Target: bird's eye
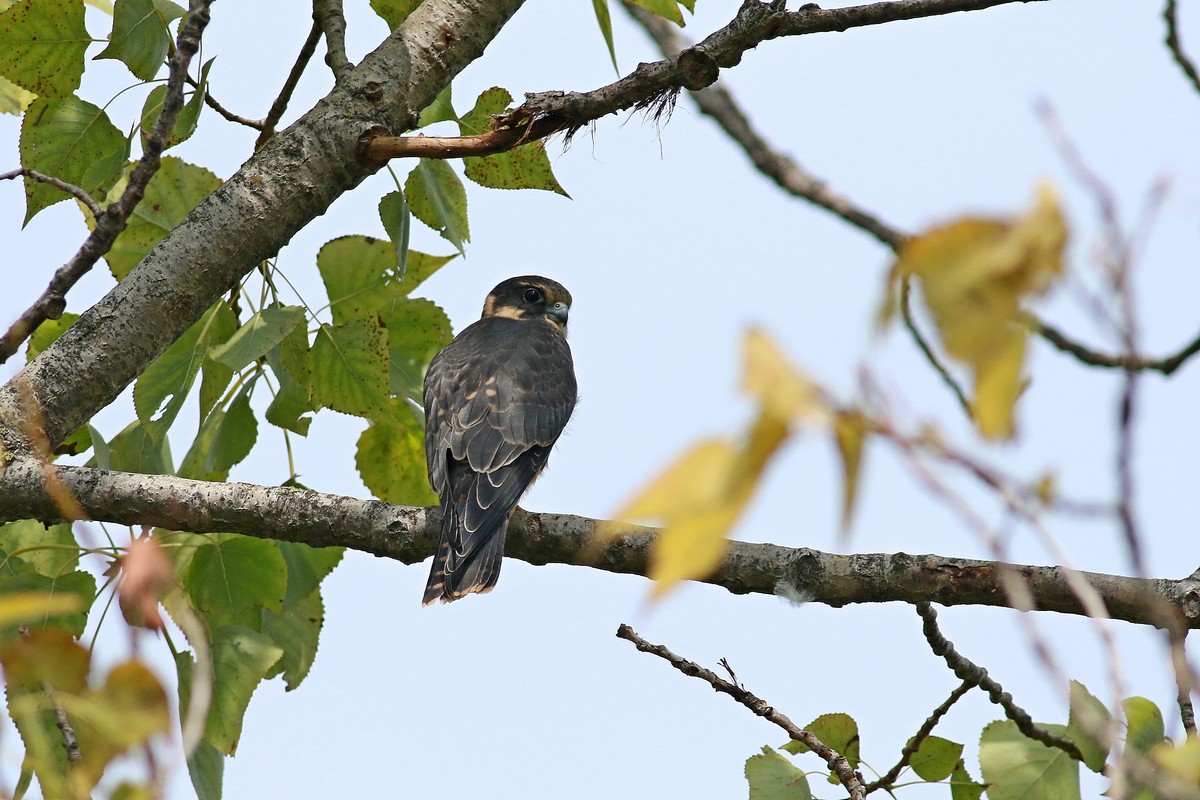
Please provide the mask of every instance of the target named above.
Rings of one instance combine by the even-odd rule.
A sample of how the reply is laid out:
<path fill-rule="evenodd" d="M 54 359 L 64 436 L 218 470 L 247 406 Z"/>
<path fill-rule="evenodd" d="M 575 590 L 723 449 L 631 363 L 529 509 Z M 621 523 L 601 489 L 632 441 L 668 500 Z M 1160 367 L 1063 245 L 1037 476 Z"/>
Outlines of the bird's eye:
<path fill-rule="evenodd" d="M 536 288 L 529 288 L 525 290 L 523 297 L 524 297 L 525 301 L 532 303 L 537 303 L 543 301 L 543 295 L 542 291 Z"/>

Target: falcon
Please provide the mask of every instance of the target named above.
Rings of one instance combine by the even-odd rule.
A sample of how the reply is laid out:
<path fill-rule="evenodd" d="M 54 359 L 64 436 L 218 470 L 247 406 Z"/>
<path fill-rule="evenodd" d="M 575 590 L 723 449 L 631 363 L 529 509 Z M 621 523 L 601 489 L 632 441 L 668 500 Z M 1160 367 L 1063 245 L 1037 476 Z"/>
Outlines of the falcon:
<path fill-rule="evenodd" d="M 432 360 L 424 380 L 425 444 L 430 483 L 439 496 L 444 515 L 441 534 L 422 602 L 453 601 L 471 593 L 489 592 L 496 583 L 501 565 L 507 526 L 512 510 L 546 465 L 551 450 L 565 427 L 577 401 L 577 385 L 566 330 L 572 296 L 561 284 L 541 276 L 521 276 L 502 281 L 486 298 L 481 319 L 466 328 Z"/>

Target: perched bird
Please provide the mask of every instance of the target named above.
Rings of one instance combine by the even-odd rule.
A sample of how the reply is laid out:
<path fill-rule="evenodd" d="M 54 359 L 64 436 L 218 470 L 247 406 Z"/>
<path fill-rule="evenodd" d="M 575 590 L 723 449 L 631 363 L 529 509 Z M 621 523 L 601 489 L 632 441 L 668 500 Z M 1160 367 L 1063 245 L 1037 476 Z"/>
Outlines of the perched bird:
<path fill-rule="evenodd" d="M 496 583 L 501 565 L 507 524 L 513 508 L 546 465 L 550 451 L 566 425 L 576 403 L 577 385 L 566 331 L 571 295 L 561 284 L 540 276 L 521 276 L 502 281 L 487 297 L 481 319 L 467 327 L 431 361 L 424 383 L 426 422 L 425 444 L 430 483 L 439 496 L 443 512 L 442 532 L 423 598 L 423 605 L 439 599 L 447 603 L 472 593 L 489 591 Z"/>

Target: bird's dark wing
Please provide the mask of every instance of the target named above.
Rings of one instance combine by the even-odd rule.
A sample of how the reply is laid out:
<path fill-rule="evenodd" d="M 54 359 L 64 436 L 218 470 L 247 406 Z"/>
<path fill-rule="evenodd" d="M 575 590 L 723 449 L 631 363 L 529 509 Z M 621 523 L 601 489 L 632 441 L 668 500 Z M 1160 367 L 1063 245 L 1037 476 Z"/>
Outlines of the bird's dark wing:
<path fill-rule="evenodd" d="M 426 447 L 431 483 L 441 499 L 445 517 L 440 550 L 434 562 L 425 602 L 441 597 L 451 599 L 473 591 L 485 591 L 494 584 L 499 568 L 504 532 L 511 510 L 545 465 L 550 450 L 564 428 L 576 402 L 576 385 L 570 351 L 563 335 L 546 322 L 487 317 L 467 328 L 432 361 L 425 382 Z M 439 570 L 444 570 L 441 587 L 434 587 Z"/>

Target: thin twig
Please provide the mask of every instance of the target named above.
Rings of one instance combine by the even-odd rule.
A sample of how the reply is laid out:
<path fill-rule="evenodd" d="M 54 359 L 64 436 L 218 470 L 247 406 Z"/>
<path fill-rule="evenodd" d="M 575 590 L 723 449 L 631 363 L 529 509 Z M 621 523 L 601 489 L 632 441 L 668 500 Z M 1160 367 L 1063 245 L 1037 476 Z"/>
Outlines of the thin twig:
<path fill-rule="evenodd" d="M 25 340 L 55 311 L 61 316 L 67 292 L 79 281 L 112 246 L 116 239 L 125 228 L 129 217 L 144 195 L 147 185 L 160 166 L 165 143 L 174 126 L 175 120 L 183 104 L 184 81 L 191 59 L 198 50 L 201 36 L 210 19 L 209 8 L 212 0 L 191 0 L 186 23 L 179 33 L 175 52 L 171 57 L 166 93 L 159 116 L 150 134 L 145 140 L 143 156 L 131 172 L 124 193 L 98 217 L 94 229 L 70 261 L 56 271 L 45 291 L 10 327 L 0 340 L 0 364 L 14 355 Z"/>
<path fill-rule="evenodd" d="M 950 641 L 943 635 L 937 624 L 937 615 L 930 602 L 922 601 L 914 605 L 923 622 L 923 632 L 934 654 L 942 657 L 957 677 L 984 690 L 992 702 L 1001 706 L 1007 716 L 1025 736 L 1062 751 L 1075 760 L 1084 761 L 1077 746 L 1070 740 L 1056 735 L 1036 725 L 1026 711 L 1015 704 L 1010 694 L 1004 691 L 1000 684 L 988 676 L 988 672 L 957 652 Z"/>
<path fill-rule="evenodd" d="M 104 212 L 102 207 L 82 188 L 32 169 L 20 168 L 4 173 L 0 173 L 0 180 L 9 180 L 24 176 L 36 181 L 45 183 L 73 196 L 88 207 L 94 218 L 99 218 Z"/>
<path fill-rule="evenodd" d="M 59 730 L 61 735 L 68 762 L 75 765 L 81 761 L 82 756 L 76 733 L 62 705 L 58 702 L 53 689 L 48 683 L 43 683 L 43 688 L 53 707 L 56 726 Z"/>
<path fill-rule="evenodd" d="M 1031 320 L 1031 326 L 1040 336 L 1057 349 L 1074 357 L 1081 362 L 1093 366 L 1118 369 L 1129 371 L 1153 371 L 1168 376 L 1172 374 L 1189 359 L 1200 351 L 1200 333 L 1173 355 L 1160 358 L 1148 358 L 1134 354 L 1113 355 L 1100 352 L 1074 341 L 1053 326 L 1039 320 Z"/>
<path fill-rule="evenodd" d="M 700 679 L 710 684 L 714 690 L 727 694 L 756 714 L 772 722 L 783 729 L 791 739 L 802 743 L 822 758 L 848 791 L 852 800 L 863 800 L 865 796 L 865 787 L 844 756 L 826 745 L 810 731 L 801 728 L 780 712 L 742 687 L 725 680 L 711 671 L 677 655 L 664 646 L 649 643 L 626 624 L 621 624 L 616 632 L 617 637 L 632 642 L 639 651 L 650 653 L 666 660 L 676 669 L 686 675 Z"/>
<path fill-rule="evenodd" d="M 900 301 L 899 305 L 902 319 L 905 327 L 909 332 L 918 348 L 938 374 L 943 382 L 952 392 L 958 401 L 968 419 L 975 419 L 971 405 L 964 392 L 947 368 L 943 365 L 917 326 L 912 314 L 910 301 L 911 287 L 910 279 L 906 276 L 901 280 Z"/>
<path fill-rule="evenodd" d="M 932 732 L 934 728 L 956 702 L 976 685 L 966 679 L 954 689 L 946 700 L 936 708 L 902 750 L 900 759 L 887 773 L 865 787 L 868 794 L 880 789 L 890 789 L 904 769 L 909 765 L 912 757 Z"/>
<path fill-rule="evenodd" d="M 347 57 L 345 40 L 346 26 L 342 0 L 314 0 L 314 19 L 319 22 L 326 40 L 326 62 L 334 74 L 335 82 L 340 83 L 354 67 Z"/>
<path fill-rule="evenodd" d="M 211 93 L 205 89 L 203 102 L 228 121 L 258 130 L 263 130 L 264 120 L 254 120 L 237 114 L 227 109 L 213 97 Z M 189 86 L 199 90 L 199 83 L 189 75 L 186 79 Z"/>
<path fill-rule="evenodd" d="M 1196 91 L 1200 93 L 1200 74 L 1190 59 L 1183 50 L 1178 31 L 1178 14 L 1176 0 L 1166 0 L 1163 15 L 1167 28 L 1167 33 L 1165 42 L 1172 56 Z"/>
<path fill-rule="evenodd" d="M 1195 688 L 1195 681 L 1186 654 L 1186 639 L 1188 632 L 1186 628 L 1178 627 L 1170 630 L 1169 635 L 1171 658 L 1178 690 L 1177 697 L 1181 720 L 1186 734 L 1194 737 L 1197 732 L 1194 707 L 1190 696 Z"/>
<path fill-rule="evenodd" d="M 322 27 L 314 12 L 314 20 L 308 36 L 303 44 L 278 96 L 274 100 L 263 122 L 260 135 L 255 145 L 255 151 L 259 149 L 274 135 L 275 127 L 285 112 L 295 88 L 315 51 L 322 35 Z"/>

